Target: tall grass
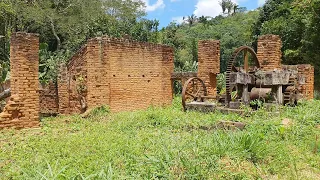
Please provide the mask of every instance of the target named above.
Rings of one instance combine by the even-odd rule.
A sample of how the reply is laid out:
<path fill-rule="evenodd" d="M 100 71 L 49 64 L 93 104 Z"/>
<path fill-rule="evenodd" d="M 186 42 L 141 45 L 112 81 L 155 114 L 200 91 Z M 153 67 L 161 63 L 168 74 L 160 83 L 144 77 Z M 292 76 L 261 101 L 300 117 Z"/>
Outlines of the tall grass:
<path fill-rule="evenodd" d="M 153 107 L 143 111 L 116 113 L 111 113 L 105 108 L 96 109 L 87 119 L 83 119 L 79 116 L 62 116 L 55 118 L 47 118 L 42 120 L 42 128 L 38 129 L 17 131 L 13 130 L 5 130 L 0 132 L 0 179 L 161 179 L 269 179 L 273 178 L 288 179 L 318 179 L 320 172 L 320 151 L 315 152 L 315 147 L 319 145 L 315 138 L 320 133 L 316 126 L 320 124 L 319 101 L 301 102 L 297 108 L 284 107 L 277 110 L 281 113 L 276 115 L 265 111 L 261 109 L 250 117 L 244 117 L 234 114 L 227 115 L 219 113 L 204 114 L 196 112 L 183 112 L 180 103 L 180 99 L 176 98 L 172 106 L 163 108 Z M 242 131 L 228 131 L 211 128 L 220 120 L 228 120 L 239 121 L 247 123 L 246 129 Z M 280 122 L 285 118 L 292 120 L 292 126 L 284 127 Z"/>

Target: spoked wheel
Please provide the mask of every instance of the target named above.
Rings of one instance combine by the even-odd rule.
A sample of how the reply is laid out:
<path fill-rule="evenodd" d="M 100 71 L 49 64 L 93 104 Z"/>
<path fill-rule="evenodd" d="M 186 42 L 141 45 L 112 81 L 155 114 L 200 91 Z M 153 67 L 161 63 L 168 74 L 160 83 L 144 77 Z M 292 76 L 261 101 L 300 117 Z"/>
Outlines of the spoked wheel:
<path fill-rule="evenodd" d="M 205 98 L 203 97 L 207 96 L 207 90 L 205 84 L 200 78 L 195 77 L 193 78 L 188 79 L 184 85 L 182 92 L 182 103 L 184 110 L 185 112 L 187 103 L 194 102 L 204 102 Z"/>
<path fill-rule="evenodd" d="M 249 63 L 249 55 L 248 57 L 249 53 L 253 59 L 253 61 L 254 65 L 250 67 L 253 69 L 261 68 L 256 54 L 254 50 L 251 48 L 247 46 L 242 46 L 234 51 L 231 58 L 228 63 L 226 74 L 226 104 L 228 104 L 231 100 L 232 85 L 230 83 L 230 74 L 233 72 L 238 72 L 238 70 L 235 64 L 236 62 L 237 57 L 243 52 L 243 57 L 244 71 L 247 73 L 249 73 L 249 68 L 250 70 Z"/>

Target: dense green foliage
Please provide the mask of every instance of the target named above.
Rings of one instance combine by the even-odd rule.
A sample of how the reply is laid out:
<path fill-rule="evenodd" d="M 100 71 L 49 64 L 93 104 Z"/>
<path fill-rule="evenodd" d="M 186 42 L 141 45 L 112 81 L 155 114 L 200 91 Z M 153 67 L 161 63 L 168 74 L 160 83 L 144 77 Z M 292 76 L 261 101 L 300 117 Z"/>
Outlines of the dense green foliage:
<path fill-rule="evenodd" d="M 223 73 L 226 69 L 226 65 L 231 56 L 233 51 L 237 48 L 243 45 L 251 45 L 252 39 L 251 33 L 252 31 L 252 24 L 257 20 L 258 16 L 258 11 L 252 11 L 248 12 L 240 12 L 226 17 L 220 16 L 211 19 L 207 17 L 206 21 L 202 20 L 194 23 L 191 27 L 188 19 L 184 24 L 179 25 L 172 23 L 167 27 L 161 31 L 162 36 L 161 43 L 169 44 L 175 48 L 175 66 L 177 71 L 196 71 L 196 63 L 198 58 L 197 53 L 197 44 L 198 40 L 211 39 L 216 40 L 220 40 L 221 44 L 221 70 Z M 204 17 L 200 17 L 203 19 Z"/>
<path fill-rule="evenodd" d="M 53 63 L 58 64 L 59 62 L 68 59 L 88 38 L 104 35 L 104 34 L 115 37 L 121 37 L 128 34 L 133 39 L 143 41 L 156 42 L 158 37 L 158 30 L 159 22 L 156 20 L 148 20 L 144 18 L 145 14 L 142 1 L 130 0 L 123 1 L 121 0 L 93 0 L 89 1 L 69 0 L 35 0 L 29 1 L 4 0 L 0 2 L 0 58 L 1 62 L 9 62 L 9 39 L 12 32 L 22 31 L 39 34 L 41 43 L 47 44 L 47 51 L 40 51 L 40 59 L 42 67 L 40 67 L 40 80 L 55 80 L 56 75 L 45 70 L 49 70 Z"/>
<path fill-rule="evenodd" d="M 246 7 L 240 7 L 229 0 L 222 0 L 220 3 L 223 13 L 215 18 L 202 16 L 198 18 L 194 15 L 185 16 L 182 24 L 173 23 L 159 30 L 159 21 L 145 19 L 146 12 L 140 7 L 144 6 L 143 1 L 131 0 L 94 0 L 90 1 L 68 0 L 30 0 L 26 1 L 8 0 L 1 0 L 0 5 L 0 62 L 9 62 L 9 38 L 12 32 L 19 31 L 25 31 L 33 33 L 39 33 L 41 42 L 48 45 L 46 52 L 41 51 L 41 81 L 54 80 L 56 76 L 51 68 L 53 63 L 57 64 L 61 61 L 65 61 L 89 38 L 97 36 L 106 35 L 117 37 L 128 35 L 133 39 L 143 41 L 166 44 L 175 48 L 175 71 L 197 71 L 197 41 L 204 39 L 213 39 L 221 41 L 221 72 L 226 71 L 226 64 L 235 48 L 244 45 L 255 46 L 258 35 L 273 33 L 280 35 L 283 41 L 283 62 L 287 64 L 296 64 L 300 63 L 313 64 L 316 69 L 316 76 L 320 76 L 320 64 L 318 60 L 320 56 L 320 36 L 318 32 L 320 27 L 320 0 L 267 0 L 264 6 L 254 11 L 246 11 Z"/>
<path fill-rule="evenodd" d="M 253 34 L 255 38 L 259 35 L 266 34 L 276 34 L 281 36 L 283 43 L 283 62 L 287 64 L 311 64 L 315 66 L 315 72 L 318 78 L 320 75 L 320 60 L 319 62 L 320 54 L 320 36 L 319 32 L 320 24 L 320 0 L 268 0 L 260 11 L 260 15 L 258 20 L 255 24 Z"/>
<path fill-rule="evenodd" d="M 172 179 L 292 179 L 320 179 L 320 148 L 319 143 L 316 139 L 320 134 L 320 130 L 315 127 L 320 124 L 319 101 L 303 102 L 297 108 L 285 107 L 278 110 L 281 114 L 271 113 L 261 110 L 249 117 L 242 117 L 234 114 L 226 115 L 219 113 L 205 114 L 181 111 L 180 99 L 176 99 L 172 107 L 164 108 L 150 108 L 146 111 L 128 112 L 117 114 L 109 113 L 104 107 L 96 111 L 86 120 L 78 116 L 63 116 L 55 118 L 47 118 L 42 120 L 42 128 L 22 131 L 8 130 L 0 131 L 0 179 L 155 179 L 159 178 Z M 242 131 L 228 131 L 215 129 L 215 124 L 221 120 L 231 120 L 245 122 L 249 125 Z M 291 122 L 289 126 L 281 125 L 281 120 L 288 118 Z"/>

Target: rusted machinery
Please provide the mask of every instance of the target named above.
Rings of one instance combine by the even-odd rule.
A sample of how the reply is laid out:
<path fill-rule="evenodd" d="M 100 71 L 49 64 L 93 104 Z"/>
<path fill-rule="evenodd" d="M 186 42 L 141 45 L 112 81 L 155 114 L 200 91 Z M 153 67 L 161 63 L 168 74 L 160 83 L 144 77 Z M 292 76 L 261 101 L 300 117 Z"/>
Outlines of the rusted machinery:
<path fill-rule="evenodd" d="M 226 74 L 226 92 L 223 101 L 225 107 L 233 109 L 239 108 L 240 104 L 248 105 L 254 100 L 259 99 L 265 102 L 281 104 L 283 105 L 287 104 L 296 105 L 298 100 L 303 96 L 300 95 L 301 89 L 301 85 L 305 83 L 305 77 L 300 76 L 297 71 L 289 70 L 284 70 L 264 71 L 260 70 L 260 65 L 256 54 L 253 49 L 247 46 L 243 46 L 235 50 L 231 58 L 228 63 Z M 221 101 L 221 97 L 217 96 L 209 96 L 204 81 L 198 78 L 190 78 L 184 85 L 182 93 L 182 104 L 185 111 L 191 106 L 195 105 L 200 106 L 207 106 L 211 105 L 214 106 L 214 102 Z"/>

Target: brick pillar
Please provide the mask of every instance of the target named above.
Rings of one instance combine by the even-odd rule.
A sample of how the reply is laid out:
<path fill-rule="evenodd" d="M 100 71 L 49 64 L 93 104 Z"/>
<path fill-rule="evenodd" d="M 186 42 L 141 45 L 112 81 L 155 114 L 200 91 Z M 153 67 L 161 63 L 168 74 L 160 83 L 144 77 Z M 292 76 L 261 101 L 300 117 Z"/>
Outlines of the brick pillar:
<path fill-rule="evenodd" d="M 313 99 L 314 97 L 314 67 L 312 65 L 304 64 L 302 65 L 297 65 L 298 72 L 305 77 L 305 81 L 306 81 L 304 85 L 302 85 L 302 93 L 305 98 L 309 100 Z"/>
<path fill-rule="evenodd" d="M 171 74 L 173 73 L 174 69 L 174 62 L 173 64 L 174 54 L 173 50 L 171 47 L 163 46 L 162 51 L 162 58 L 163 56 L 162 65 L 162 70 L 161 68 L 162 74 L 162 96 L 164 104 L 165 105 L 169 105 L 172 103 L 173 95 L 173 88 L 171 80 Z"/>
<path fill-rule="evenodd" d="M 203 80 L 204 80 L 208 91 L 209 96 L 216 96 L 217 94 L 217 90 L 216 75 L 220 73 L 220 41 L 212 40 L 206 40 L 202 41 L 198 41 L 198 77 Z"/>
<path fill-rule="evenodd" d="M 258 41 L 257 50 L 257 55 L 260 65 L 261 69 L 265 71 L 272 71 L 276 69 L 281 70 L 281 60 L 282 54 L 281 50 L 282 46 L 282 42 L 280 37 L 276 35 L 264 35 L 259 37 Z"/>
<path fill-rule="evenodd" d="M 39 126 L 39 115 L 40 111 L 39 104 L 39 81 L 38 77 L 39 65 L 39 39 L 38 35 L 34 34 L 22 33 L 13 33 L 11 37 L 10 52 L 11 92 L 12 95 L 0 117 L 0 128 L 7 128 L 12 127 L 20 129 L 21 128 L 28 128 L 35 127 Z"/>
<path fill-rule="evenodd" d="M 59 69 L 58 84 L 58 96 L 59 106 L 59 110 L 58 110 L 60 114 L 68 114 L 70 113 L 69 108 L 69 77 L 67 67 L 64 63 L 61 63 Z"/>
<path fill-rule="evenodd" d="M 96 107 L 103 105 L 110 105 L 110 85 L 109 81 L 110 81 L 108 72 L 109 68 L 108 55 L 107 49 L 109 41 L 110 41 L 108 37 L 102 37 L 104 38 L 98 37 L 100 38 L 95 38 L 88 41 L 87 46 L 87 53 L 86 57 L 87 65 L 87 103 L 88 109 Z"/>

